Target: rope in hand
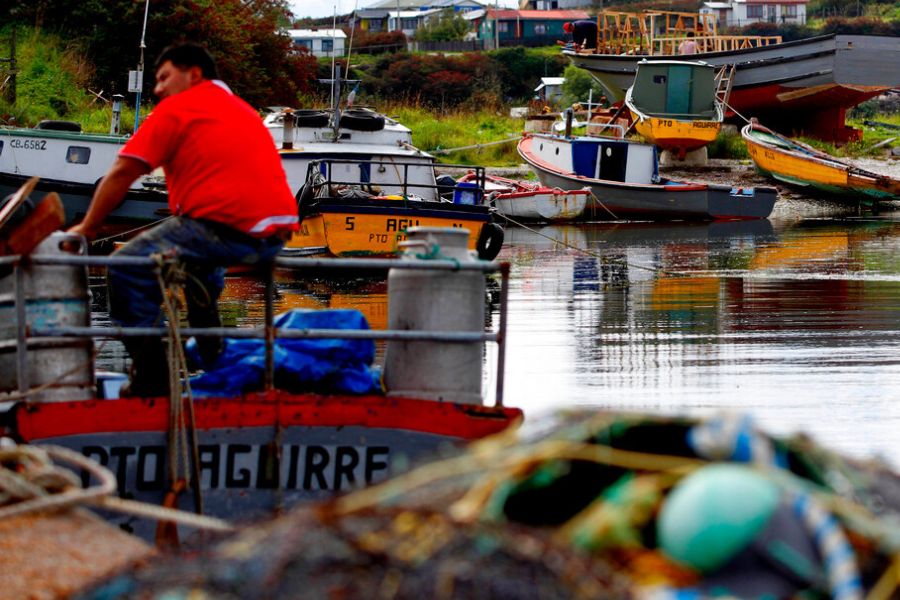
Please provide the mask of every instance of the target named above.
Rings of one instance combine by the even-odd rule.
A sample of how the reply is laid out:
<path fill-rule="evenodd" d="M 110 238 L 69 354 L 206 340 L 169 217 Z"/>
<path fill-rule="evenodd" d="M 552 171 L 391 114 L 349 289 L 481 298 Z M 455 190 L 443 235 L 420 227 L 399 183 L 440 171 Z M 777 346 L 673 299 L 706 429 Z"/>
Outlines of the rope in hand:
<path fill-rule="evenodd" d="M 103 238 L 99 238 L 91 241 L 92 246 L 105 242 L 125 237 L 137 232 L 153 227 L 166 221 L 174 217 L 176 215 L 171 215 L 161 219 L 144 224 L 129 230 L 114 234 Z"/>
<path fill-rule="evenodd" d="M 15 517 L 33 513 L 54 511 L 75 506 L 85 505 L 153 519 L 170 521 L 205 530 L 225 532 L 233 530 L 232 526 L 223 520 L 116 497 L 117 483 L 115 475 L 108 469 L 71 449 L 50 445 L 41 446 L 19 445 L 3 437 L 0 441 L 0 519 Z M 61 461 L 87 472 L 100 483 L 85 489 L 81 487 L 78 477 L 70 470 L 53 463 Z"/>

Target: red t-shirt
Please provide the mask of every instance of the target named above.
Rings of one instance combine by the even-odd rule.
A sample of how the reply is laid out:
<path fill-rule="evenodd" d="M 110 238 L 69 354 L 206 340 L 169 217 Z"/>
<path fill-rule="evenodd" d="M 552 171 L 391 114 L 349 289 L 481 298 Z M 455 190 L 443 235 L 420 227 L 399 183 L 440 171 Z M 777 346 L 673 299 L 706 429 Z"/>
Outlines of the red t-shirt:
<path fill-rule="evenodd" d="M 163 167 L 169 192 L 169 207 L 175 214 L 218 222 L 257 237 L 267 237 L 279 231 L 298 229 L 298 214 L 296 202 L 289 188 L 280 158 L 271 136 L 252 107 L 220 85 L 207 80 L 185 91 L 163 99 L 122 149 L 119 155 L 141 160 L 152 168 Z"/>

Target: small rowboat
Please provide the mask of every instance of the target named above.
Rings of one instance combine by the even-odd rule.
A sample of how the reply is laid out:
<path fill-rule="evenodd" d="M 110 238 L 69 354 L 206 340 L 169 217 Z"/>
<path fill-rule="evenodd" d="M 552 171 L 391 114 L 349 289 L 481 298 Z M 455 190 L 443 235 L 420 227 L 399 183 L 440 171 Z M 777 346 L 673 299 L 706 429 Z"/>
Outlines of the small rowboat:
<path fill-rule="evenodd" d="M 591 193 L 589 189 L 566 190 L 545 186 L 538 182 L 508 179 L 503 177 L 487 175 L 485 179 L 485 188 L 489 201 L 501 215 L 514 219 L 533 221 L 560 222 L 578 219 L 583 213 Z M 458 180 L 462 182 L 474 181 L 475 173 L 470 173 Z"/>
<path fill-rule="evenodd" d="M 742 136 L 757 169 L 765 175 L 789 185 L 815 189 L 844 198 L 852 198 L 868 203 L 884 200 L 900 200 L 900 180 L 884 175 L 860 169 L 802 143 L 788 139 L 753 121 L 742 129 Z"/>
<path fill-rule="evenodd" d="M 715 139 L 724 118 L 723 100 L 719 97 L 717 83 L 722 74 L 717 74 L 717 67 L 702 62 L 668 61 L 648 62 L 642 60 L 638 65 L 633 85 L 627 91 L 625 103 L 631 113 L 635 130 L 647 140 L 662 149 L 671 151 L 681 158 L 688 152 L 704 147 Z"/>

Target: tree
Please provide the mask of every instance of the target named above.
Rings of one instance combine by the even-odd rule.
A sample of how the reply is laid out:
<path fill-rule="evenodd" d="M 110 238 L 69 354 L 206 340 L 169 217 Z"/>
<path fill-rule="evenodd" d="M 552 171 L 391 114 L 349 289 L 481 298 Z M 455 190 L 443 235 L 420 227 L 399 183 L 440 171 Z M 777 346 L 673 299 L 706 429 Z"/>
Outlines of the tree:
<path fill-rule="evenodd" d="M 291 14 L 286 0 L 153 0 L 150 6 L 145 43 L 145 70 L 150 74 L 156 56 L 169 44 L 180 41 L 193 41 L 204 44 L 216 57 L 221 75 L 237 93 L 255 105 L 295 103 L 298 92 L 311 87 L 315 71 L 314 58 L 304 53 L 291 52 L 292 43 L 283 30 L 290 25 Z M 38 0 L 16 8 L 9 17 L 56 33 L 81 49 L 96 66 L 93 86 L 112 92 L 125 92 L 128 71 L 137 68 L 145 4 L 142 0 Z"/>
<path fill-rule="evenodd" d="M 562 104 L 566 106 L 579 102 L 586 102 L 590 94 L 593 96 L 594 101 L 599 101 L 601 95 L 605 93 L 599 83 L 590 76 L 588 72 L 571 64 L 565 68 L 563 75 L 565 79 L 561 87 L 563 95 L 562 98 Z"/>
<path fill-rule="evenodd" d="M 470 29 L 469 22 L 452 9 L 444 9 L 440 14 L 438 18 L 432 18 L 416 30 L 415 37 L 416 41 L 441 41 L 462 40 Z"/>

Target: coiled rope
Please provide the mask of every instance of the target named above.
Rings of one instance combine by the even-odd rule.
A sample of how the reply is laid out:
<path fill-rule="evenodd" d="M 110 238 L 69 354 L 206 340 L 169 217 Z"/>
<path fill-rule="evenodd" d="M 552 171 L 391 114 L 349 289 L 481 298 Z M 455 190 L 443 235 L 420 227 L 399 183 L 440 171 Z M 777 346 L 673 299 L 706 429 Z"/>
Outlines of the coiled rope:
<path fill-rule="evenodd" d="M 29 445 L 18 445 L 4 437 L 0 442 L 0 519 L 15 517 L 27 514 L 59 510 L 84 505 L 159 520 L 168 521 L 204 530 L 226 532 L 233 530 L 233 526 L 224 520 L 115 497 L 117 483 L 115 475 L 109 470 L 92 460 L 66 448 L 50 445 L 39 446 Z M 82 488 L 78 478 L 72 471 L 56 465 L 53 461 L 60 461 L 86 471 L 100 483 L 92 487 Z"/>

